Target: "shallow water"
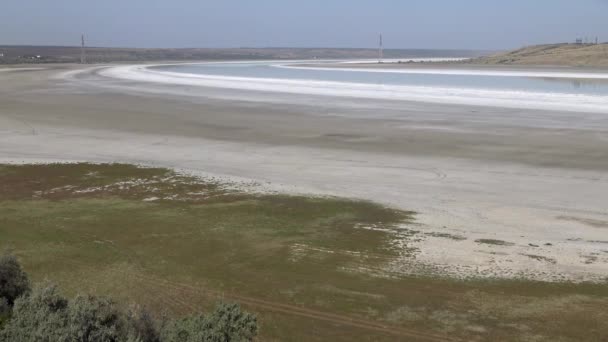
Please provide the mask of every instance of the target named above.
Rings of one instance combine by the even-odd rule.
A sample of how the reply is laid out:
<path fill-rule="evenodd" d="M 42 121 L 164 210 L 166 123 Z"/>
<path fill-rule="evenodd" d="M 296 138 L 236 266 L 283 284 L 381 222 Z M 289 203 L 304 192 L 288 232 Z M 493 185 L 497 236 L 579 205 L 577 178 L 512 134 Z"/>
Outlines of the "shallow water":
<path fill-rule="evenodd" d="M 277 64 L 276 62 L 247 62 L 245 63 L 220 63 L 160 66 L 153 68 L 158 70 L 189 74 L 230 77 L 263 78 L 290 80 L 324 81 L 379 85 L 389 85 L 435 87 L 462 89 L 500 90 L 507 91 L 538 92 L 553 94 L 597 95 L 608 96 L 608 79 L 583 79 L 568 77 L 536 77 L 514 76 L 480 75 L 460 75 L 429 73 L 419 73 L 413 74 L 387 70 L 379 72 L 331 69 L 322 70 L 316 69 L 290 68 L 288 63 Z"/>
<path fill-rule="evenodd" d="M 227 91 L 222 97 L 249 100 L 253 94 L 255 99 L 262 94 L 275 96 L 274 101 L 290 102 L 297 95 L 363 100 L 367 99 L 493 107 L 558 111 L 608 113 L 608 73 L 559 70 L 553 71 L 529 69 L 524 70 L 443 68 L 371 69 L 300 67 L 297 62 L 261 62 L 227 62 L 150 66 L 132 65 L 111 67 L 100 71 L 103 76 L 159 84 L 168 84 L 192 87 L 200 92 L 185 87 L 187 95 L 212 96 L 212 92 L 200 90 L 210 88 L 240 90 L 243 98 Z"/>

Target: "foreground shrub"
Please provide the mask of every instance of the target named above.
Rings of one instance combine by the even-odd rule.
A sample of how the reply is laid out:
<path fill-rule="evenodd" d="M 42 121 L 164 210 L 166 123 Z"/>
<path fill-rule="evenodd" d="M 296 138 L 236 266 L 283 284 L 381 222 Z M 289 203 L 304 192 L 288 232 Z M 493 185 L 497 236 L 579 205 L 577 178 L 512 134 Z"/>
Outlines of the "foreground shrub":
<path fill-rule="evenodd" d="M 10 318 L 11 311 L 11 307 L 9 306 L 8 301 L 4 298 L 0 298 L 0 331 L 1 331 L 6 323 Z"/>
<path fill-rule="evenodd" d="M 239 305 L 235 304 L 220 304 L 206 319 L 205 331 L 208 331 L 209 341 L 225 342 L 232 341 L 251 341 L 257 334 L 257 319 L 255 315 L 242 311 Z"/>
<path fill-rule="evenodd" d="M 128 317 L 129 335 L 131 339 L 129 342 L 162 342 L 160 338 L 159 324 L 146 309 L 140 309 L 134 310 L 129 310 Z"/>
<path fill-rule="evenodd" d="M 69 303 L 67 312 L 68 336 L 71 341 L 80 341 L 84 342 L 105 341 L 111 342 L 118 341 L 122 341 L 127 334 L 127 329 L 126 322 L 122 314 L 117 308 L 114 302 L 107 298 L 88 296 L 78 296 Z"/>
<path fill-rule="evenodd" d="M 255 316 L 245 312 L 236 304 L 221 304 L 210 314 L 206 316 L 200 315 L 170 322 L 164 328 L 162 332 L 162 342 L 200 342 L 204 341 L 215 342 L 250 341 L 257 335 L 257 320 Z"/>
<path fill-rule="evenodd" d="M 30 291 L 30 283 L 26 273 L 22 269 L 16 257 L 9 254 L 0 255 L 0 299 L 4 298 L 8 305 L 12 306 L 15 300 L 22 295 Z"/>
<path fill-rule="evenodd" d="M 67 310 L 68 306 L 68 301 L 59 294 L 55 286 L 43 286 L 35 289 L 31 294 L 20 297 L 15 301 L 12 313 L 11 318 L 0 333 L 0 341 L 41 342 L 58 342 L 69 341 L 68 320 Z"/>
<path fill-rule="evenodd" d="M 5 297 L 0 298 L 0 342 L 18 341 L 23 342 L 229 342 L 252 341 L 257 334 L 257 321 L 256 316 L 243 311 L 237 304 L 221 304 L 210 315 L 199 315 L 165 322 L 161 327 L 146 310 L 124 312 L 110 298 L 90 296 L 79 296 L 72 300 L 63 297 L 55 285 L 42 285 L 30 291 L 29 280 L 14 257 L 4 256 L 0 263 L 0 273 Z"/>

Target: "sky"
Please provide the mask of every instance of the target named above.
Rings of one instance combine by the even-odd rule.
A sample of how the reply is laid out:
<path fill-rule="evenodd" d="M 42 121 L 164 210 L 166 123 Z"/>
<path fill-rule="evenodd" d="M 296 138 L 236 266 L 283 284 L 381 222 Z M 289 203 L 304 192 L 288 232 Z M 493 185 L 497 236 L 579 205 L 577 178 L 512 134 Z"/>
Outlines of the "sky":
<path fill-rule="evenodd" d="M 87 36 L 87 45 L 123 47 L 376 47 L 379 33 L 384 35 L 385 48 L 430 48 L 499 50 L 535 44 L 573 41 L 579 37 L 608 41 L 608 0 L 297 0 L 97 0 L 0 0 L 0 45 L 79 45 L 81 32 Z"/>

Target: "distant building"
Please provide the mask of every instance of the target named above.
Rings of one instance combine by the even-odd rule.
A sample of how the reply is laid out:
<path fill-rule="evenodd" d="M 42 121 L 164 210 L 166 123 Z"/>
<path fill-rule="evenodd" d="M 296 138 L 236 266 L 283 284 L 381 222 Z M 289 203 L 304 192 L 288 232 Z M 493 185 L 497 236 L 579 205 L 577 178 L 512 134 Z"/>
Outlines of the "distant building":
<path fill-rule="evenodd" d="M 583 40 L 583 38 L 578 38 L 575 40 L 575 44 L 580 45 L 586 44 L 595 45 L 599 44 L 599 37 L 595 37 L 595 40 L 591 39 L 588 39 L 586 36 Z"/>

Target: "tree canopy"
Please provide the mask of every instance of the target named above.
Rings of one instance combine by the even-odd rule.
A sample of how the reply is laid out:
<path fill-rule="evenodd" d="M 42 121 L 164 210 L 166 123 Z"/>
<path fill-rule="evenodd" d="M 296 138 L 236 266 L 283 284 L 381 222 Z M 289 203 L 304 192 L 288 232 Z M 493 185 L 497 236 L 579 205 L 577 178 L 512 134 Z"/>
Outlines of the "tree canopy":
<path fill-rule="evenodd" d="M 220 304 L 211 313 L 157 322 L 147 310 L 131 311 L 123 311 L 111 298 L 83 295 L 70 299 L 63 296 L 54 284 L 41 284 L 31 289 L 29 279 L 14 256 L 6 255 L 0 257 L 0 342 L 9 341 L 32 342 L 221 342 L 238 342 L 252 341 L 258 333 L 257 316 L 244 311 L 236 304 Z"/>

